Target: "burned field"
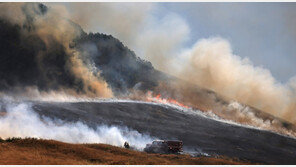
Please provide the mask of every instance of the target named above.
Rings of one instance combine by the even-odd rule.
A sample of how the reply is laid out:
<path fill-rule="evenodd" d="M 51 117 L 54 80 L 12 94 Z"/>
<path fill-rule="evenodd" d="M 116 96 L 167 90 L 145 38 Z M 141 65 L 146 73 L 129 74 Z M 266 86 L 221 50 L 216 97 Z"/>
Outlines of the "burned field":
<path fill-rule="evenodd" d="M 182 140 L 184 144 L 184 151 L 197 154 L 195 155 L 206 154 L 213 156 L 225 156 L 245 160 L 256 163 L 271 164 L 295 164 L 296 148 L 296 140 L 292 138 L 280 135 L 267 131 L 231 124 L 219 121 L 197 114 L 191 113 L 187 113 L 181 110 L 169 106 L 145 103 L 131 102 L 77 102 L 75 103 L 33 102 L 33 109 L 40 115 L 52 118 L 58 118 L 70 122 L 75 122 L 80 121 L 94 128 L 98 125 L 102 124 L 124 126 L 136 130 L 142 134 L 147 134 L 159 139 L 172 139 Z"/>

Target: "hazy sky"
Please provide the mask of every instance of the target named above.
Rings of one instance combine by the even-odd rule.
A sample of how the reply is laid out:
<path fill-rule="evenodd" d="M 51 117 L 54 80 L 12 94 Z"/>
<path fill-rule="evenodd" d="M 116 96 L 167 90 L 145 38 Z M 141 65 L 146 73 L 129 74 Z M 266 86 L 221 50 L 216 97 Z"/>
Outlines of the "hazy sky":
<path fill-rule="evenodd" d="M 143 45 L 133 38 L 141 38 L 141 42 L 147 45 L 158 40 L 163 40 L 162 44 L 168 42 L 177 41 L 166 48 L 175 48 L 179 42 L 189 48 L 197 41 L 202 38 L 216 37 L 218 36 L 227 39 L 230 43 L 235 54 L 243 58 L 246 57 L 255 65 L 268 69 L 279 82 L 286 83 L 291 77 L 296 76 L 296 3 L 203 3 L 193 2 L 191 3 L 94 3 L 90 4 L 84 3 L 73 5 L 73 3 L 63 3 L 70 12 L 76 13 L 72 19 L 77 19 L 86 31 L 100 32 L 114 35 L 139 54 L 142 49 L 136 50 Z M 153 33 L 164 34 L 161 38 L 153 37 Z M 166 51 L 160 51 L 168 55 L 171 53 Z M 87 20 L 86 24 L 81 23 L 81 20 Z M 186 40 L 181 39 L 181 36 L 186 36 Z M 81 12 L 86 15 L 81 17 Z M 138 29 L 143 29 L 144 33 Z M 136 31 L 139 35 L 134 35 Z M 135 43 L 139 45 L 134 47 Z"/>
<path fill-rule="evenodd" d="M 166 10 L 177 13 L 185 19 L 191 28 L 190 39 L 186 44 L 190 45 L 200 38 L 207 38 L 213 36 L 219 36 L 228 39 L 232 46 L 234 53 L 242 57 L 247 57 L 257 66 L 261 66 L 270 70 L 274 77 L 281 82 L 285 82 L 291 77 L 296 75 L 296 3 L 160 3 Z"/>

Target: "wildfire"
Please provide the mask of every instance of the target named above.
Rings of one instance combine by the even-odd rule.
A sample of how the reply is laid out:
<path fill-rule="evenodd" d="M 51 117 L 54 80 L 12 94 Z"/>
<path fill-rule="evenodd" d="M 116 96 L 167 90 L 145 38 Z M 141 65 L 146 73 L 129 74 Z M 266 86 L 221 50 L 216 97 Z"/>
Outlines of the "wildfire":
<path fill-rule="evenodd" d="M 165 104 L 170 104 L 178 106 L 185 108 L 190 108 L 190 107 L 183 104 L 173 99 L 169 98 L 163 98 L 162 99 L 161 94 L 156 95 L 158 96 L 154 96 L 153 97 L 152 92 L 148 92 L 148 96 L 147 99 L 148 101 L 160 103 Z"/>

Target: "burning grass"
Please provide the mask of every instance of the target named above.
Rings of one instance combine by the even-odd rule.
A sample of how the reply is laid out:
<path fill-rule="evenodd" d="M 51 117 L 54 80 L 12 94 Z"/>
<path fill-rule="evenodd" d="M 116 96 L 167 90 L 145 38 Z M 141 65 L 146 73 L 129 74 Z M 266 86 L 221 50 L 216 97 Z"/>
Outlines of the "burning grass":
<path fill-rule="evenodd" d="M 155 96 L 152 95 L 152 92 L 148 92 L 147 98 L 146 100 L 150 102 L 154 102 L 163 104 L 172 105 L 185 108 L 190 108 L 190 107 L 174 99 L 170 98 L 165 98 L 161 96 L 163 95 L 159 94 Z"/>
<path fill-rule="evenodd" d="M 0 145 L 0 164 L 29 164 L 33 165 L 42 164 L 60 164 L 58 165 L 66 164 L 68 165 L 75 164 L 81 165 L 94 164 L 132 165 L 141 164 L 149 165 L 158 164 L 168 164 L 182 165 L 189 164 L 209 164 L 213 165 L 220 164 L 246 164 L 245 162 L 241 162 L 227 158 L 196 157 L 195 158 L 188 155 L 169 155 L 149 154 L 142 152 L 130 150 L 104 144 L 72 144 L 60 142 L 52 140 L 46 140 L 30 138 L 25 139 L 15 138 L 9 138 L 11 139 L 1 140 Z"/>

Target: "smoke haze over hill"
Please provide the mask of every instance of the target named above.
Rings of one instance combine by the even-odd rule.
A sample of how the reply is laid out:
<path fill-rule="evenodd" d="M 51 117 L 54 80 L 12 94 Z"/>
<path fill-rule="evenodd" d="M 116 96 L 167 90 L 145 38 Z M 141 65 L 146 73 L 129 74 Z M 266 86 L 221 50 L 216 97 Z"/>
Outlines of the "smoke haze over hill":
<path fill-rule="evenodd" d="M 98 3 L 96 4 L 88 3 L 89 10 L 72 10 L 79 8 L 80 4 L 65 4 L 66 8 L 69 9 L 69 17 L 78 22 L 83 20 L 83 26 L 90 31 L 95 29 L 114 34 L 118 38 L 124 41 L 129 47 L 134 49 L 139 56 L 151 61 L 155 68 L 203 87 L 214 91 L 226 97 L 257 108 L 273 115 L 277 116 L 294 123 L 295 122 L 296 106 L 295 101 L 296 97 L 295 92 L 295 79 L 291 78 L 287 83 L 283 84 L 276 80 L 272 75 L 269 70 L 262 67 L 257 67 L 247 58 L 241 58 L 232 51 L 231 45 L 227 40 L 220 37 L 211 37 L 207 39 L 195 39 L 196 43 L 190 48 L 184 47 L 184 43 L 189 39 L 191 30 L 187 21 L 178 14 L 167 11 L 159 18 L 154 14 L 165 9 L 155 4 L 147 4 L 143 5 L 125 4 L 125 9 L 120 8 L 118 4 L 110 4 Z M 123 20 L 120 27 L 117 26 L 116 18 Z M 109 19 L 103 18 L 104 14 L 110 15 Z M 127 16 L 121 19 L 122 14 Z M 123 33 L 121 27 L 125 27 Z"/>

